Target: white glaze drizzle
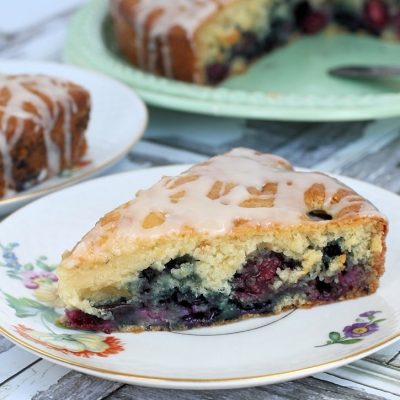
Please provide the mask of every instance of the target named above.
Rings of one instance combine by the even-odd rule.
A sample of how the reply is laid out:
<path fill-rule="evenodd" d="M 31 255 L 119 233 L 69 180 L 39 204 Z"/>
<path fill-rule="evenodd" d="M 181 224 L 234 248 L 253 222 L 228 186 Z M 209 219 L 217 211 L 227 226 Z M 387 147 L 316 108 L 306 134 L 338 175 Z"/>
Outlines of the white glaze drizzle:
<path fill-rule="evenodd" d="M 307 217 L 308 208 L 304 198 L 307 191 L 315 184 L 322 184 L 326 193 L 322 209 L 334 217 L 342 210 L 350 205 L 359 204 L 358 216 L 377 216 L 384 218 L 374 206 L 337 180 L 324 174 L 313 172 L 295 172 L 286 160 L 272 155 L 258 153 L 251 149 L 238 148 L 222 156 L 212 158 L 205 164 L 198 164 L 177 177 L 164 177 L 149 189 L 139 192 L 134 200 L 115 210 L 110 221 L 106 217 L 95 226 L 75 248 L 72 254 L 65 262 L 64 266 L 73 267 L 79 264 L 79 259 L 92 252 L 107 256 L 107 246 L 104 250 L 97 245 L 99 239 L 112 235 L 112 241 L 118 249 L 118 243 L 134 242 L 138 239 L 152 239 L 165 235 L 180 233 L 184 227 L 192 228 L 197 232 L 212 235 L 229 234 L 238 220 L 246 220 L 248 224 L 266 227 L 273 224 L 281 226 L 292 226 L 305 223 L 312 224 L 326 223 L 312 220 Z M 262 198 L 274 200 L 272 207 L 247 208 L 240 204 L 253 196 L 249 192 L 250 187 L 261 190 L 267 182 L 276 184 L 276 193 L 266 193 Z M 216 181 L 236 185 L 225 195 L 223 189 L 220 197 L 212 199 L 207 196 Z M 142 224 L 150 213 L 165 215 L 165 220 L 162 224 L 146 229 Z M 340 188 L 347 190 L 351 193 L 336 202 L 331 201 Z M 183 191 L 184 195 L 176 202 L 171 201 L 171 197 Z M 182 178 L 198 178 L 182 184 Z"/>
<path fill-rule="evenodd" d="M 11 151 L 21 138 L 25 125 L 25 120 L 31 119 L 35 123 L 34 134 L 42 132 L 46 149 L 48 176 L 53 176 L 60 172 L 61 164 L 60 149 L 50 136 L 61 110 L 63 111 L 64 158 L 68 166 L 71 162 L 71 116 L 77 110 L 77 106 L 70 95 L 70 87 L 68 82 L 41 75 L 33 76 L 29 75 L 9 76 L 0 74 L 0 90 L 8 92 L 9 98 L 7 102 L 0 105 L 1 122 L 0 131 L 0 152 L 3 163 L 5 185 L 6 191 L 15 187 L 12 171 L 12 162 Z M 7 132 L 11 118 L 15 119 L 15 127 L 10 137 L 6 137 Z M 51 107 L 38 95 L 28 88 L 33 88 L 51 101 Z M 35 111 L 27 111 L 25 107 L 29 103 Z"/>
<path fill-rule="evenodd" d="M 138 62 L 139 67 L 155 73 L 157 61 L 157 41 L 161 42 L 161 53 L 164 72 L 167 77 L 173 78 L 171 51 L 168 41 L 168 33 L 173 28 L 177 26 L 183 29 L 189 42 L 193 49 L 195 45 L 194 36 L 201 24 L 214 14 L 221 5 L 230 3 L 235 0 L 154 0 L 150 1 L 144 0 L 139 0 L 136 5 L 132 25 L 135 31 L 135 43 Z M 148 35 L 147 43 L 144 43 L 145 39 L 145 33 L 144 26 L 152 14 L 157 11 L 160 13 L 151 26 Z M 145 54 L 146 50 L 148 53 L 147 65 Z"/>

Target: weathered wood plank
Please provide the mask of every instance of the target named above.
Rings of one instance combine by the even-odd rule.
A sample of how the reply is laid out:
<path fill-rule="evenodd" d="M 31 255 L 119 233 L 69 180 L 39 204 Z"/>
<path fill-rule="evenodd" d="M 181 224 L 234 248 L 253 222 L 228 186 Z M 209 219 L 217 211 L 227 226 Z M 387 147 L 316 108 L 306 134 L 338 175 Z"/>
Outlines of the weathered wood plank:
<path fill-rule="evenodd" d="M 20 371 L 29 366 L 40 358 L 28 352 L 17 346 L 13 346 L 8 350 L 0 354 L 0 385 L 4 382 L 12 377 Z"/>
<path fill-rule="evenodd" d="M 367 181 L 397 193 L 400 193 L 400 139 L 397 139 L 378 151 L 371 154 L 360 160 L 357 160 L 342 168 L 341 172 L 349 176 L 356 177 L 359 179 Z"/>
<path fill-rule="evenodd" d="M 353 400 L 381 400 L 385 397 L 370 394 L 339 386 L 328 382 L 313 378 L 306 378 L 301 380 L 256 388 L 216 391 L 190 391 L 164 390 L 149 388 L 144 388 L 133 386 L 124 386 L 104 399 L 111 400 L 126 400 L 130 399 L 141 400 L 154 400 L 169 399 L 182 400 L 186 399 L 197 400 L 243 400 L 247 399 L 252 400 L 286 400 L 291 399 L 296 400 L 300 399 L 317 400 L 336 400 L 340 399 Z"/>
<path fill-rule="evenodd" d="M 202 154 L 209 154 L 210 149 L 214 148 L 217 149 L 225 143 L 241 137 L 245 128 L 245 121 L 239 119 L 204 116 L 196 114 L 184 113 L 180 113 L 169 110 L 164 110 L 150 107 L 150 115 L 149 126 L 145 134 L 145 139 L 159 143 L 163 143 L 172 147 L 191 151 Z"/>
<path fill-rule="evenodd" d="M 199 154 L 184 150 L 179 150 L 175 148 L 157 143 L 143 140 L 134 147 L 128 156 L 129 160 L 134 163 L 150 166 L 160 166 L 174 164 L 188 164 L 203 161 L 206 157 Z"/>
<path fill-rule="evenodd" d="M 361 160 L 371 154 L 380 150 L 384 147 L 391 143 L 400 136 L 400 118 L 394 118 L 392 119 L 375 121 L 367 125 L 363 131 L 361 137 L 342 148 L 338 148 L 331 156 L 317 163 L 314 167 L 322 170 L 340 173 L 340 171 L 348 165 L 358 160 Z"/>
<path fill-rule="evenodd" d="M 330 382 L 336 385 L 342 386 L 353 389 L 357 391 L 364 392 L 375 395 L 379 397 L 383 397 L 387 400 L 399 400 L 400 398 L 397 394 L 397 389 L 391 391 L 392 387 L 388 386 L 386 382 L 378 381 L 376 379 L 372 379 L 371 375 L 366 373 L 362 373 L 363 377 L 361 380 L 359 379 L 354 380 L 351 378 L 357 375 L 353 373 L 352 377 L 347 377 L 346 372 L 344 372 L 343 368 L 339 368 L 323 373 L 319 373 L 314 375 L 313 377 L 321 380 Z M 350 364 L 349 368 L 354 364 Z M 367 383 L 361 383 L 363 382 L 367 381 Z M 369 361 L 368 364 L 372 364 Z M 340 372 L 337 374 L 336 372 Z"/>
<path fill-rule="evenodd" d="M 325 374 L 338 377 L 350 383 L 353 382 L 362 385 L 366 388 L 370 387 L 385 392 L 385 397 L 389 397 L 389 395 L 396 396 L 397 399 L 400 399 L 400 372 L 397 370 L 387 366 L 386 364 L 378 364 L 372 361 L 360 360 L 340 368 L 329 371 Z"/>
<path fill-rule="evenodd" d="M 304 133 L 295 137 L 283 146 L 274 150 L 275 153 L 289 159 L 295 165 L 303 167 L 312 167 L 319 162 L 333 156 L 338 150 L 348 145 L 362 137 L 363 130 L 365 129 L 366 123 L 336 123 L 334 124 L 309 124 Z"/>
<path fill-rule="evenodd" d="M 103 176 L 140 169 L 176 164 L 192 164 L 203 160 L 207 158 L 205 156 L 190 152 L 173 148 L 168 146 L 143 140 L 128 153 L 128 156 L 115 165 L 101 174 Z"/>
<path fill-rule="evenodd" d="M 400 341 L 389 346 L 378 352 L 374 353 L 370 356 L 365 359 L 367 360 L 371 360 L 378 363 L 391 365 L 391 366 L 400 368 Z"/>
<path fill-rule="evenodd" d="M 14 344 L 4 337 L 0 335 L 0 354 L 8 350 L 12 347 L 14 346 Z"/>
<path fill-rule="evenodd" d="M 46 361 L 44 360 L 40 360 L 31 367 L 24 370 L 12 379 L 11 379 L 4 384 L 0 386 L 0 400 L 6 399 L 9 400 L 20 400 L 31 399 L 38 391 L 47 389 L 52 384 L 56 382 L 64 375 L 68 372 L 68 369 Z"/>
<path fill-rule="evenodd" d="M 60 399 L 67 400 L 85 399 L 86 400 L 101 400 L 118 389 L 123 386 L 122 384 L 97 378 L 76 372 L 70 372 L 65 375 L 56 383 L 51 386 L 47 389 L 36 394 L 32 400 L 56 400 Z"/>
<path fill-rule="evenodd" d="M 400 349 L 388 362 L 387 364 L 400 370 Z"/>
<path fill-rule="evenodd" d="M 197 125 L 193 120 L 190 125 L 190 129 L 195 125 L 194 132 L 189 132 L 178 129 L 174 129 L 168 126 L 170 122 L 168 118 L 161 114 L 161 119 L 151 125 L 146 137 L 152 141 L 208 155 L 218 154 L 240 146 L 255 148 L 261 151 L 274 152 L 288 158 L 294 163 L 301 166 L 310 166 L 334 154 L 336 150 L 356 140 L 362 135 L 367 123 L 361 122 L 324 124 L 320 123 L 279 123 L 272 121 L 253 121 L 231 120 L 224 125 L 220 122 L 218 127 L 213 127 L 207 117 L 191 117 L 199 121 Z M 204 128 L 204 135 L 196 134 L 198 124 Z M 231 132 L 227 132 L 227 126 L 236 123 Z M 163 130 L 157 125 L 163 125 Z"/>

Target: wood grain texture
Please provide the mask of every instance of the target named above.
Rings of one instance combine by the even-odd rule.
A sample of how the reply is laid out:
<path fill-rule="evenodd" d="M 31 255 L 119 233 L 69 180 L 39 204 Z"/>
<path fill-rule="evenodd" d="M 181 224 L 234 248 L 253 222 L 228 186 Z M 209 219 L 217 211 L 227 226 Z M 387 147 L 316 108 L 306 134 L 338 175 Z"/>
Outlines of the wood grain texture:
<path fill-rule="evenodd" d="M 348 387 L 354 390 L 363 392 L 366 391 L 370 394 L 380 397 L 383 397 L 388 400 L 400 400 L 400 394 L 396 396 L 396 393 L 400 393 L 399 389 L 400 381 L 397 385 L 398 381 L 389 379 L 381 380 L 373 379 L 372 375 L 364 369 L 353 368 L 358 362 L 322 373 L 318 373 L 312 376 L 321 380 L 330 382 L 335 385 Z M 371 362 L 366 361 L 362 363 L 370 366 Z M 383 374 L 378 377 L 383 378 Z M 388 375 L 384 375 L 386 379 Z M 385 372 L 388 370 L 387 367 Z"/>
<path fill-rule="evenodd" d="M 100 400 L 106 397 L 113 392 L 122 387 L 122 384 L 105 380 L 87 375 L 76 372 L 70 372 L 64 376 L 55 384 L 51 386 L 46 390 L 38 393 L 31 400 L 74 400 L 78 399 L 93 400 Z"/>
<path fill-rule="evenodd" d="M 8 350 L 12 347 L 14 346 L 14 344 L 4 337 L 0 335 L 0 353 L 2 353 Z"/>
<path fill-rule="evenodd" d="M 38 391 L 47 389 L 53 382 L 57 382 L 60 378 L 68 372 L 67 368 L 43 360 L 39 360 L 29 367 L 22 369 L 17 375 L 10 379 L 0 386 L 0 399 L 15 400 L 27 400 L 32 398 Z"/>
<path fill-rule="evenodd" d="M 169 165 L 174 164 L 189 164 L 202 161 L 208 157 L 184 150 L 177 150 L 164 145 L 143 140 L 136 146 L 132 150 L 128 155 L 128 158 L 132 163 L 141 165 L 143 168 Z"/>
<path fill-rule="evenodd" d="M 280 146 L 273 148 L 269 146 L 259 149 L 263 151 L 271 151 L 287 159 L 295 165 L 303 167 L 312 167 L 320 161 L 332 156 L 338 150 L 356 140 L 361 136 L 366 123 L 338 123 L 326 124 L 316 123 L 310 124 L 286 123 L 287 127 L 291 127 L 290 131 L 285 134 L 287 141 Z M 257 138 L 264 140 L 265 131 L 259 131 Z M 270 132 L 267 128 L 266 133 Z"/>
<path fill-rule="evenodd" d="M 225 141 L 217 143 L 203 141 L 197 137 L 195 141 L 190 135 L 183 136 L 163 134 L 156 137 L 152 136 L 151 140 L 156 142 L 207 155 L 213 155 L 223 153 L 235 147 L 247 147 L 256 149 L 260 151 L 276 153 L 288 159 L 294 164 L 305 167 L 310 167 L 322 160 L 334 154 L 337 150 L 358 139 L 362 134 L 363 130 L 367 124 L 363 122 L 321 124 L 323 123 L 282 123 L 263 121 L 247 121 L 240 136 L 234 135 L 225 137 Z"/>
<path fill-rule="evenodd" d="M 0 386 L 14 377 L 21 371 L 31 367 L 41 359 L 33 354 L 17 346 L 13 346 L 8 350 L 0 354 Z"/>
<path fill-rule="evenodd" d="M 389 365 L 400 370 L 400 341 L 389 346 L 378 352 L 374 353 L 370 356 L 365 359 L 381 364 L 385 365 Z"/>
<path fill-rule="evenodd" d="M 399 371 L 400 369 L 400 350 L 386 363 L 392 367 L 397 368 Z"/>
<path fill-rule="evenodd" d="M 393 142 L 376 152 L 374 152 L 360 160 L 354 160 L 354 162 L 342 168 L 342 173 L 380 186 L 396 193 L 400 193 L 400 137 Z"/>
<path fill-rule="evenodd" d="M 164 390 L 131 386 L 126 385 L 105 398 L 108 400 L 126 400 L 130 399 L 141 400 L 160 400 L 165 399 L 184 400 L 188 399 L 195 400 L 267 400 L 297 400 L 301 399 L 314 400 L 337 400 L 341 399 L 352 400 L 381 400 L 385 398 L 347 388 L 313 378 L 306 378 L 301 380 L 268 386 L 246 389 L 215 391 L 190 391 Z"/>

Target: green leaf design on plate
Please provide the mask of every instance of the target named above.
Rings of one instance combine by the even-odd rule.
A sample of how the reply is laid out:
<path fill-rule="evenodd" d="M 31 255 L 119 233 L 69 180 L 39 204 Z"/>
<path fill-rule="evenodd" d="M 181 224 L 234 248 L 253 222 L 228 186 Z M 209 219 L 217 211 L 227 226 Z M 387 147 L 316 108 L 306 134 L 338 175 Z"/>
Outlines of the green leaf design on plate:
<path fill-rule="evenodd" d="M 22 318 L 33 316 L 37 315 L 39 312 L 43 311 L 44 306 L 34 300 L 27 298 L 23 298 L 17 299 L 7 294 L 6 295 L 6 299 L 10 307 L 14 309 L 17 317 Z"/>
<path fill-rule="evenodd" d="M 14 270 L 10 270 L 8 271 L 7 272 L 7 276 L 13 279 L 21 280 L 21 278 L 18 272 L 12 271 Z"/>
<path fill-rule="evenodd" d="M 56 320 L 60 317 L 60 314 L 55 311 L 55 310 L 51 308 L 47 308 L 46 310 L 42 312 L 42 316 L 46 321 L 54 324 Z"/>
<path fill-rule="evenodd" d="M 354 344 L 359 342 L 363 340 L 361 339 L 345 339 L 347 340 L 342 340 L 338 343 L 342 344 L 346 344 L 348 345 L 350 344 Z"/>
<path fill-rule="evenodd" d="M 34 269 L 34 265 L 32 263 L 28 263 L 23 266 L 23 267 L 25 271 L 30 271 Z"/>
<path fill-rule="evenodd" d="M 334 342 L 336 342 L 340 340 L 341 339 L 341 335 L 337 332 L 334 331 L 329 333 L 329 338 Z"/>
<path fill-rule="evenodd" d="M 22 318 L 34 316 L 40 314 L 48 321 L 53 323 L 56 318 L 60 315 L 52 308 L 42 304 L 36 300 L 24 297 L 18 298 L 12 296 L 6 293 L 4 293 L 6 300 L 10 307 L 14 309 L 17 317 Z"/>
<path fill-rule="evenodd" d="M 40 256 L 36 261 L 36 266 L 41 269 L 48 272 L 51 272 L 55 270 L 57 266 L 55 265 L 51 265 L 47 264 L 46 259 L 47 261 L 47 257 L 43 256 Z"/>

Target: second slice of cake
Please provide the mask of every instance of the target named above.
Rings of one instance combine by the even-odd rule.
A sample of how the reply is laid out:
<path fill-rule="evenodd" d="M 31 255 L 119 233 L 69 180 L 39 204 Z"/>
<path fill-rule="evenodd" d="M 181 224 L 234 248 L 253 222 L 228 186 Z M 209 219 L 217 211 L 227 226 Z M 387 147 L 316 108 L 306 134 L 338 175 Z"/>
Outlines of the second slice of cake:
<path fill-rule="evenodd" d="M 89 92 L 81 86 L 65 79 L 41 75 L 6 75 L 0 74 L 0 198 L 28 189 L 38 183 L 78 166 L 87 150 L 87 144 L 85 133 L 89 118 L 91 105 Z"/>
<path fill-rule="evenodd" d="M 247 317 L 279 312 L 294 307 L 305 307 L 363 296 L 375 292 L 384 269 L 385 241 L 387 221 L 371 203 L 337 180 L 321 173 L 296 172 L 288 162 L 281 158 L 247 149 L 237 149 L 194 166 L 177 177 L 165 177 L 149 189 L 139 192 L 136 198 L 104 216 L 88 234 L 71 251 L 66 253 L 58 270 L 59 292 L 67 307 L 62 323 L 71 328 L 111 331 L 117 330 L 134 331 L 152 329 L 185 329 L 223 323 Z"/>

